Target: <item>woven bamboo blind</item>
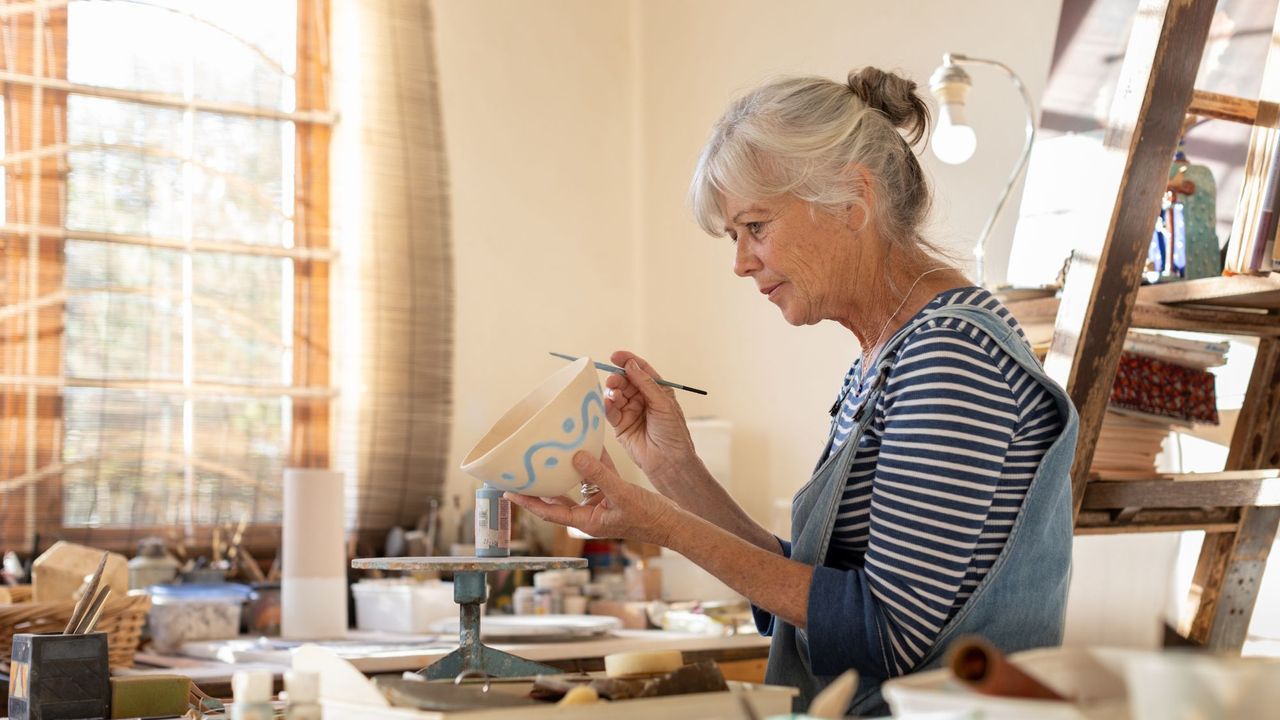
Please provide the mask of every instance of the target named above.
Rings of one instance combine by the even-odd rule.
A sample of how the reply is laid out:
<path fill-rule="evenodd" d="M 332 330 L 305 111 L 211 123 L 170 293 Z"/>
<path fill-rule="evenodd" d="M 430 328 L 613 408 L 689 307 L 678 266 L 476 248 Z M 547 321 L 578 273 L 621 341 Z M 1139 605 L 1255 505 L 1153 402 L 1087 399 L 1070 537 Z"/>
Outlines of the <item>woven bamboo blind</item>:
<path fill-rule="evenodd" d="M 342 377 L 336 465 L 357 481 L 349 484 L 349 525 L 366 530 L 365 540 L 381 541 L 385 527 L 414 525 L 442 490 L 449 440 L 453 338 L 453 289 L 447 177 L 430 4 L 392 0 L 338 0 L 334 5 L 334 52 L 335 104 L 342 118 L 335 128 L 333 177 L 335 226 L 343 239 L 340 285 L 344 300 L 335 310 Z"/>
<path fill-rule="evenodd" d="M 0 547 L 28 549 L 62 537 L 122 548 L 151 533 L 197 537 L 209 524 L 249 519 L 270 539 L 280 518 L 280 472 L 287 465 L 327 466 L 332 463 L 330 316 L 329 147 L 329 9 L 327 0 L 194 2 L 185 0 L 49 1 L 0 4 L 0 92 L 3 96 L 3 213 L 0 228 Z"/>

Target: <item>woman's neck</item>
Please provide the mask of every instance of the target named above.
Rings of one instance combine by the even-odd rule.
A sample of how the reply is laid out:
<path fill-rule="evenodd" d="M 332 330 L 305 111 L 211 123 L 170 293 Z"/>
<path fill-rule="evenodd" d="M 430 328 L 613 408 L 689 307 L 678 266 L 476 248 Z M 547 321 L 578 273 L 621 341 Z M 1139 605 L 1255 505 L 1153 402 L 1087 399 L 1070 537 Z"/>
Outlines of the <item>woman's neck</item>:
<path fill-rule="evenodd" d="M 925 260 L 921 262 L 901 265 L 896 268 L 887 268 L 882 281 L 874 285 L 874 290 L 864 296 L 866 302 L 859 308 L 855 308 L 841 324 L 855 334 L 863 351 L 864 368 L 874 360 L 883 346 L 909 319 L 913 317 L 941 292 L 969 284 L 969 280 L 962 274 L 944 262 Z"/>

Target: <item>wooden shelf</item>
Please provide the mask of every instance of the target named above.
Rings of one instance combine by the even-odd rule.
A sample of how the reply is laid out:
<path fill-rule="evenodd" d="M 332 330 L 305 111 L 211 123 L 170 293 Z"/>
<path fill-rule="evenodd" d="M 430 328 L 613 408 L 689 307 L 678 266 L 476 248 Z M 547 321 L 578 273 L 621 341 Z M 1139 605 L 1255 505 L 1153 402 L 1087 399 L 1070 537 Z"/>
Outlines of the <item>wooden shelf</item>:
<path fill-rule="evenodd" d="M 1280 506 L 1280 470 L 1259 470 L 1193 474 L 1163 475 L 1147 480 L 1128 480 L 1118 481 L 1094 480 L 1087 483 L 1082 508 L 1089 510 L 1122 510 L 1128 508 L 1200 508 L 1263 507 Z"/>
<path fill-rule="evenodd" d="M 1174 330 L 1263 337 L 1280 336 L 1280 273 L 1261 276 L 1243 275 L 1172 282 L 1140 287 L 1131 318 L 1131 326 L 1136 328 Z M 1052 337 L 1060 299 L 1051 297 L 1007 302 L 1006 306 L 1019 322 L 1033 343 Z"/>
<path fill-rule="evenodd" d="M 1137 302 L 1180 306 L 1185 305 L 1200 305 L 1273 311 L 1280 310 L 1280 274 L 1274 273 L 1266 275 L 1241 275 L 1172 282 L 1140 287 Z"/>
<path fill-rule="evenodd" d="M 1206 532 L 1235 532 L 1240 525 L 1238 508 L 1186 508 L 1180 509 L 1141 509 L 1134 511 L 1096 510 L 1081 510 L 1078 515 L 1075 530 L 1075 535 L 1092 535 L 1153 532 L 1177 532 L 1189 530 L 1202 530 Z"/>
<path fill-rule="evenodd" d="M 1257 115 L 1258 101 L 1254 100 L 1200 90 L 1195 90 L 1193 94 L 1187 110 L 1187 114 L 1214 118 L 1249 125 L 1254 124 Z"/>

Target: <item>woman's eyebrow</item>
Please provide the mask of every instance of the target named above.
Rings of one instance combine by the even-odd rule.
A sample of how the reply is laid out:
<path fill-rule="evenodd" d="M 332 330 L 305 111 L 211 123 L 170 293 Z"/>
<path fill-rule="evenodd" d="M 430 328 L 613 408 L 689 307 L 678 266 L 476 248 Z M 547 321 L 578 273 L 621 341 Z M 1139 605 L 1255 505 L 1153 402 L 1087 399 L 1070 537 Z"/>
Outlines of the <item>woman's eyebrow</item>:
<path fill-rule="evenodd" d="M 766 210 L 758 206 L 751 206 L 735 214 L 731 221 L 732 223 L 737 224 L 742 216 L 754 212 L 763 212 Z"/>

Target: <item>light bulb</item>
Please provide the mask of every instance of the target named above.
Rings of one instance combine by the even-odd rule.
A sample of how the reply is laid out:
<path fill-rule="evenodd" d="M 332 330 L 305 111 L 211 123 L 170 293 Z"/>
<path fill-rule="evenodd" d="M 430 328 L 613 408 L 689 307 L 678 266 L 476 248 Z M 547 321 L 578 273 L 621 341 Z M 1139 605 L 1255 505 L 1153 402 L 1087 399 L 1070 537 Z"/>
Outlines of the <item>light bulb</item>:
<path fill-rule="evenodd" d="M 936 69 L 930 80 L 931 90 L 939 102 L 939 116 L 932 138 L 933 153 L 941 161 L 948 164 L 962 164 L 972 156 L 976 148 L 976 134 L 965 118 L 965 105 L 971 84 L 968 74 L 952 61 L 956 56 L 948 54 L 944 59 L 944 63 Z"/>
<path fill-rule="evenodd" d="M 943 163 L 956 165 L 964 163 L 972 157 L 976 149 L 977 140 L 975 131 L 968 125 L 939 122 L 932 137 L 932 148 L 936 157 Z"/>

